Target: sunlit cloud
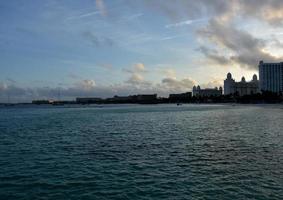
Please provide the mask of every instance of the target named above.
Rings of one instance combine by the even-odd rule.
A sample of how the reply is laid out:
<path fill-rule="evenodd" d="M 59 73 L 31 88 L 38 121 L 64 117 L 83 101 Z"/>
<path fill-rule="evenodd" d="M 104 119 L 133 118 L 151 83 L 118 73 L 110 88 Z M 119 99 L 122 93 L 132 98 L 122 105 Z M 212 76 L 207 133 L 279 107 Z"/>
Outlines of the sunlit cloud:
<path fill-rule="evenodd" d="M 213 60 L 222 65 L 227 65 L 230 63 L 234 62 L 243 67 L 253 69 L 257 68 L 257 65 L 260 60 L 264 60 L 272 62 L 281 61 L 283 57 L 277 57 L 266 51 L 263 50 L 267 45 L 266 41 L 255 37 L 247 32 L 246 31 L 237 29 L 230 24 L 224 23 L 217 20 L 211 20 L 208 26 L 198 31 L 199 36 L 204 38 L 212 44 L 214 44 L 214 49 L 210 49 L 205 47 L 200 48 L 201 52 L 209 59 Z M 232 55 L 224 57 L 226 55 L 216 50 L 222 48 L 223 53 L 223 49 L 230 52 Z"/>

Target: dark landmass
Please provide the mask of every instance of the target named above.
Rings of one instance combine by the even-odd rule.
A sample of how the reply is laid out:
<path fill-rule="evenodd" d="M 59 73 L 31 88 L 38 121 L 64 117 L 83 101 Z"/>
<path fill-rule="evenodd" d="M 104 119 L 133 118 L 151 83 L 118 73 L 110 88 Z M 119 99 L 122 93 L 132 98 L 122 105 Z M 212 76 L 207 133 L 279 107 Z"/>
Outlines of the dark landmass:
<path fill-rule="evenodd" d="M 263 92 L 256 94 L 250 95 L 240 96 L 236 94 L 232 95 L 205 96 L 192 96 L 191 93 L 172 94 L 167 98 L 159 97 L 155 94 L 151 95 L 142 95 L 120 96 L 115 96 L 112 98 L 108 98 L 104 99 L 100 98 L 77 98 L 76 101 L 56 101 L 40 100 L 31 102 L 38 105 L 47 104 L 55 105 L 74 104 L 84 104 L 82 105 L 89 104 L 154 104 L 173 103 L 177 103 L 175 104 L 182 103 L 228 103 L 251 104 L 276 104 L 283 103 L 283 97 L 282 93 L 279 94 L 271 92 Z"/>
<path fill-rule="evenodd" d="M 220 103 L 226 103 L 249 104 L 283 104 L 283 95 L 281 92 L 280 94 L 271 92 L 263 92 L 256 94 L 250 95 L 240 96 L 236 94 L 232 95 L 204 96 L 192 96 L 191 93 L 172 94 L 167 98 L 163 97 L 159 97 L 155 94 L 151 95 L 142 95 L 120 96 L 115 96 L 112 98 L 105 98 L 107 99 L 99 98 L 78 98 L 74 101 L 61 101 L 39 100 L 35 100 L 30 103 L 0 103 L 0 107 L 11 107 L 17 105 L 25 106 L 28 105 L 51 105 L 55 106 L 68 105 L 78 105 L 101 104 L 171 104 L 169 103 L 176 104 L 189 103 L 196 104 L 200 104 L 204 103 L 206 104 L 211 103 L 215 104 Z"/>

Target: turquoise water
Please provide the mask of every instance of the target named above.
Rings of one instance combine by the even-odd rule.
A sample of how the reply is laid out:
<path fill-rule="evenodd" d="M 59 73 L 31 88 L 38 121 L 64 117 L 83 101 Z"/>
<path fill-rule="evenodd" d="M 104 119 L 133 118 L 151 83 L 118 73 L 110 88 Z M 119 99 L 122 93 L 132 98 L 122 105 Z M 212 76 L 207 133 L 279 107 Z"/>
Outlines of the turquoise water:
<path fill-rule="evenodd" d="M 62 107 L 0 108 L 0 199 L 75 199 L 208 199 L 283 199 L 283 106 L 182 105 L 133 106 L 125 105 L 123 106 L 88 107 L 60 108 Z"/>

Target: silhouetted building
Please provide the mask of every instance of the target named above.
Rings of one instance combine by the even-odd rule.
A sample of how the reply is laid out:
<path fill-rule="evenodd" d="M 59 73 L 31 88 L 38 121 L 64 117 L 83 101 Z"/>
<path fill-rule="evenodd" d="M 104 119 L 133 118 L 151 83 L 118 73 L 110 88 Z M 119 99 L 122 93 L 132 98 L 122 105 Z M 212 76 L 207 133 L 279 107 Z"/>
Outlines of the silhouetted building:
<path fill-rule="evenodd" d="M 32 104 L 40 105 L 44 104 L 48 104 L 52 103 L 52 101 L 46 100 L 34 100 L 33 99 Z"/>
<path fill-rule="evenodd" d="M 136 94 L 136 98 L 138 102 L 153 102 L 157 100 L 157 94 L 147 94 L 139 95 L 141 94 L 137 95 Z"/>
<path fill-rule="evenodd" d="M 263 91 L 269 91 L 279 93 L 279 92 L 283 92 L 283 62 L 277 63 L 265 63 L 262 61 L 260 61 L 259 66 L 259 72 L 260 86 L 260 90 Z"/>
<path fill-rule="evenodd" d="M 259 82 L 256 75 L 254 75 L 252 80 L 250 82 L 246 82 L 245 77 L 242 77 L 242 79 L 240 82 L 236 82 L 232 77 L 231 73 L 228 73 L 227 76 L 226 80 L 224 80 L 224 94 L 227 95 L 232 94 L 236 94 L 240 96 L 249 95 L 259 93 Z"/>
<path fill-rule="evenodd" d="M 83 104 L 90 104 L 95 103 L 99 103 L 103 100 L 100 98 L 95 98 L 90 97 L 86 98 L 76 98 L 76 103 Z"/>
<path fill-rule="evenodd" d="M 216 88 L 218 87 L 213 88 L 209 88 L 201 89 L 200 86 L 194 86 L 193 89 L 193 96 L 205 97 L 216 96 L 221 96 L 223 92 L 223 91 L 222 87 Z"/>
<path fill-rule="evenodd" d="M 141 94 L 137 95 L 123 96 L 119 96 L 115 95 L 113 98 L 109 98 L 105 100 L 109 103 L 156 103 L 157 101 L 157 94 L 146 94 L 140 95 Z"/>
<path fill-rule="evenodd" d="M 170 94 L 169 97 L 169 101 L 174 102 L 184 102 L 189 101 L 192 96 L 192 92 L 185 92 L 187 93 L 174 94 Z"/>
<path fill-rule="evenodd" d="M 129 101 L 133 100 L 132 96 L 118 96 L 116 95 L 112 98 L 107 99 L 111 101 L 122 102 Z"/>

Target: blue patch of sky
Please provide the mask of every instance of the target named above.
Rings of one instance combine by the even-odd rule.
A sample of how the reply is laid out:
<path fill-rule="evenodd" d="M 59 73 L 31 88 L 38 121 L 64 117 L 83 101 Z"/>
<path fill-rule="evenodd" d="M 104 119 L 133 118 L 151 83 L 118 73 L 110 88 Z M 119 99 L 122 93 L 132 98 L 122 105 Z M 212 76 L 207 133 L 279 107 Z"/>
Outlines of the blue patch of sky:
<path fill-rule="evenodd" d="M 65 77 L 70 73 L 75 73 L 84 78 L 90 78 L 103 83 L 118 83 L 126 80 L 127 74 L 122 73 L 122 69 L 131 67 L 134 63 L 141 62 L 147 67 L 153 67 L 159 64 L 165 64 L 171 66 L 177 71 L 185 71 L 197 54 L 195 50 L 197 46 L 194 30 L 198 27 L 198 23 L 179 27 L 165 28 L 173 22 L 165 17 L 143 8 L 133 10 L 128 6 L 121 3 L 124 1 L 106 1 L 107 16 L 103 16 L 99 13 L 94 1 L 68 1 L 68 3 L 54 0 L 45 2 L 29 1 L 6 1 L 0 3 L 1 16 L 0 21 L 1 25 L 0 36 L 1 40 L 0 45 L 1 72 L 0 79 L 4 79 L 8 76 L 28 84 L 29 80 L 41 79 L 43 82 L 50 81 L 50 83 L 62 81 L 69 83 L 73 81 Z M 101 64 L 112 64 L 111 74 L 107 72 L 105 68 L 97 66 Z M 156 74 L 157 78 L 161 78 L 163 74 Z M 156 76 L 150 79 L 156 80 Z"/>

